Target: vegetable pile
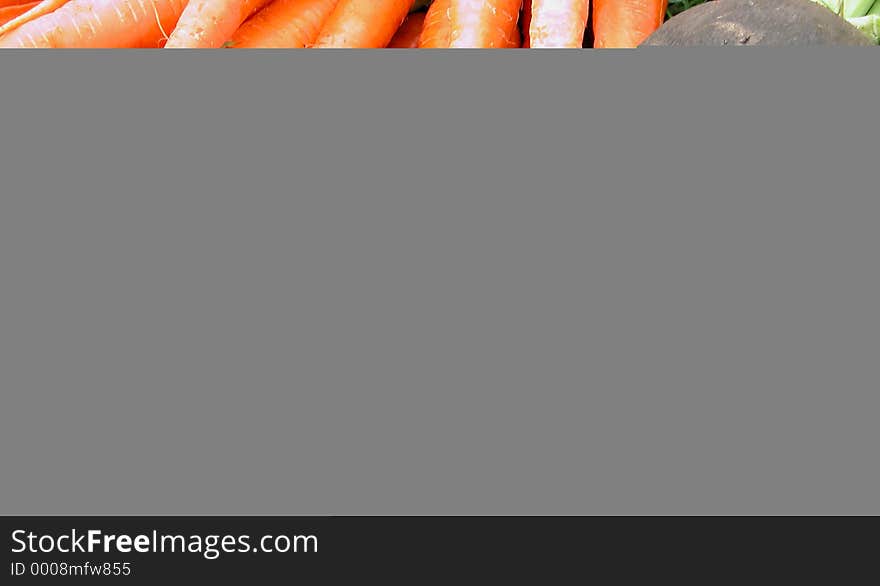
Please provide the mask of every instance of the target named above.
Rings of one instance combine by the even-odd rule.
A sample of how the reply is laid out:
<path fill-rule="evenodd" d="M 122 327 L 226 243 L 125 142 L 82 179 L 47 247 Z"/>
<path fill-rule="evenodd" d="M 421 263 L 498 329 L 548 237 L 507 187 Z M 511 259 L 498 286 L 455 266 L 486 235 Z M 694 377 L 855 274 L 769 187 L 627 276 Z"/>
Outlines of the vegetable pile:
<path fill-rule="evenodd" d="M 670 17 L 707 1 L 701 0 L 0 0 L 0 48 L 522 48 L 631 48 L 639 46 Z M 857 25 L 863 31 L 880 39 L 880 0 L 802 0 L 820 2 Z"/>
<path fill-rule="evenodd" d="M 0 0 L 0 47 L 51 48 L 451 48 L 583 47 L 592 7 L 592 37 L 598 47 L 635 47 L 663 22 L 668 0 L 453 0 L 219 0 Z"/>

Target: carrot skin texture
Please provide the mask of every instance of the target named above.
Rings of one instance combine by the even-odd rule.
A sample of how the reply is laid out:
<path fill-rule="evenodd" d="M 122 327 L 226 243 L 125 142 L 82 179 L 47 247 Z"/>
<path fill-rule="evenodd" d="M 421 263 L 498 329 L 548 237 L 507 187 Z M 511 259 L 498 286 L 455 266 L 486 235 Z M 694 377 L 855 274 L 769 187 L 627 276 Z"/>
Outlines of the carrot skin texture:
<path fill-rule="evenodd" d="M 531 0 L 531 10 L 529 30 L 529 39 L 530 47 L 537 48 L 581 48 L 589 14 L 589 0 Z"/>
<path fill-rule="evenodd" d="M 450 48 L 484 48 L 509 47 L 517 26 L 522 0 L 458 0 L 453 3 L 453 27 L 450 44 Z"/>
<path fill-rule="evenodd" d="M 452 27 L 451 14 L 451 6 L 452 0 L 434 0 L 426 14 L 423 27 L 418 44 L 419 48 L 447 48 L 449 45 Z"/>
<path fill-rule="evenodd" d="M 0 25 L 4 24 L 25 13 L 40 3 L 39 0 L 23 4 L 0 7 Z"/>
<path fill-rule="evenodd" d="M 521 32 L 518 27 L 514 27 L 513 31 L 506 37 L 505 41 L 504 48 L 522 48 L 522 36 Z"/>
<path fill-rule="evenodd" d="M 5 22 L 0 27 L 0 38 L 8 32 L 42 16 L 50 13 L 56 10 L 68 2 L 70 0 L 42 0 L 28 10 Z"/>
<path fill-rule="evenodd" d="M 509 48 L 515 46 L 519 47 L 521 41 L 518 25 L 518 21 L 522 0 L 450 0 L 446 2 L 437 1 L 430 7 L 420 44 L 421 48 Z"/>
<path fill-rule="evenodd" d="M 167 43 L 165 48 L 219 48 L 232 36 L 245 20 L 266 4 L 269 0 L 189 0 L 189 1 Z"/>
<path fill-rule="evenodd" d="M 387 46 L 389 48 L 417 48 L 420 36 L 424 25 L 426 14 L 425 12 L 417 12 L 409 15 L 399 29 Z"/>
<path fill-rule="evenodd" d="M 412 5 L 412 0 L 341 0 L 325 23 L 315 42 L 312 46 L 316 48 L 382 48 L 386 47 L 403 22 Z"/>
<path fill-rule="evenodd" d="M 247 20 L 232 36 L 230 44 L 232 48 L 303 48 L 311 44 L 316 38 L 324 22 L 340 0 L 275 0 Z"/>
<path fill-rule="evenodd" d="M 639 45 L 658 28 L 662 25 L 668 4 L 667 0 L 594 0 L 593 18 L 594 42 L 594 48 L 634 48 Z"/>
<path fill-rule="evenodd" d="M 0 48 L 113 48 L 156 47 L 166 36 L 162 33 L 172 30 L 186 4 L 186 0 L 72 0 L 58 10 L 27 23 L 0 38 Z"/>

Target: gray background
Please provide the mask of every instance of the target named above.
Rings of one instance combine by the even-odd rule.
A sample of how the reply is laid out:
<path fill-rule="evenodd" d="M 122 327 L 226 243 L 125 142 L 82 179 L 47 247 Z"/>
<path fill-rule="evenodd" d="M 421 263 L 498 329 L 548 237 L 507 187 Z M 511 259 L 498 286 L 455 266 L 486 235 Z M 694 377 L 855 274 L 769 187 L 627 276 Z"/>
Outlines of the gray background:
<path fill-rule="evenodd" d="M 0 513 L 65 514 L 741 514 L 877 514 L 880 473 L 878 279 L 880 199 L 877 184 L 879 58 L 874 50 L 705 50 L 621 52 L 1 52 L 0 187 Z"/>

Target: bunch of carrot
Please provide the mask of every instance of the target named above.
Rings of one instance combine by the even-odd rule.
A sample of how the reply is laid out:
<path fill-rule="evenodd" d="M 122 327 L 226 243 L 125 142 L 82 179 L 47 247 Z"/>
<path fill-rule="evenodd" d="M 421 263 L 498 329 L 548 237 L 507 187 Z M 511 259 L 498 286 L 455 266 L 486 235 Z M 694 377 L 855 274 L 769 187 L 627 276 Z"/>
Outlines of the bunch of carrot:
<path fill-rule="evenodd" d="M 591 13 L 594 47 L 635 47 L 663 22 L 668 0 L 486 0 L 286 0 L 0 0 L 0 47 L 137 48 L 307 48 L 444 48 L 583 47 Z"/>

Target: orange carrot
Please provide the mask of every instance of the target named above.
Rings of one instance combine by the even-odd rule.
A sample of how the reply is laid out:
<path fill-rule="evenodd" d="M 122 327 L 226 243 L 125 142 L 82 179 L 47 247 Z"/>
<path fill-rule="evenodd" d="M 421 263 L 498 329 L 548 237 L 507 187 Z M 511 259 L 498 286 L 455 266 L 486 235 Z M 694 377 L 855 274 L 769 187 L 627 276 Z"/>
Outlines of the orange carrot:
<path fill-rule="evenodd" d="M 39 0 L 22 4 L 12 5 L 0 7 L 0 26 L 27 12 L 34 7 L 40 4 Z"/>
<path fill-rule="evenodd" d="M 0 26 L 0 37 L 12 30 L 43 15 L 53 12 L 68 2 L 70 0 L 43 0 L 34 5 L 28 10 L 19 14 L 15 17 L 3 22 L 2 26 Z"/>
<path fill-rule="evenodd" d="M 418 44 L 419 48 L 445 48 L 449 46 L 452 27 L 451 18 L 451 6 L 452 0 L 435 0 L 427 12 Z"/>
<path fill-rule="evenodd" d="M 593 27 L 595 39 L 594 46 L 598 48 L 634 48 L 638 46 L 663 23 L 667 5 L 667 0 L 594 0 Z"/>
<path fill-rule="evenodd" d="M 229 43 L 232 48 L 304 48 L 315 40 L 323 24 L 339 0 L 275 0 L 246 21 L 233 35 Z"/>
<path fill-rule="evenodd" d="M 269 0 L 189 0 L 189 1 L 167 43 L 165 48 L 219 48 L 229 39 L 245 20 L 266 4 Z"/>
<path fill-rule="evenodd" d="M 531 17 L 529 29 L 529 36 L 530 46 L 536 48 L 581 48 L 589 14 L 589 0 L 531 0 Z"/>
<path fill-rule="evenodd" d="M 519 46 L 520 40 L 518 21 L 522 0 L 436 0 L 430 8 L 419 46 L 423 48 L 501 48 Z"/>
<path fill-rule="evenodd" d="M 166 32 L 173 28 L 184 8 L 187 0 L 72 0 L 59 9 L 25 24 L 0 38 L 0 47 L 57 48 L 111 48 L 156 47 L 160 41 L 167 37 Z"/>
<path fill-rule="evenodd" d="M 388 44 L 388 48 L 416 48 L 423 28 L 426 14 L 425 12 L 417 12 L 409 15 Z"/>
<path fill-rule="evenodd" d="M 319 48 L 379 48 L 386 47 L 402 23 L 413 3 L 412 0 L 341 0 L 322 28 L 313 46 Z"/>

